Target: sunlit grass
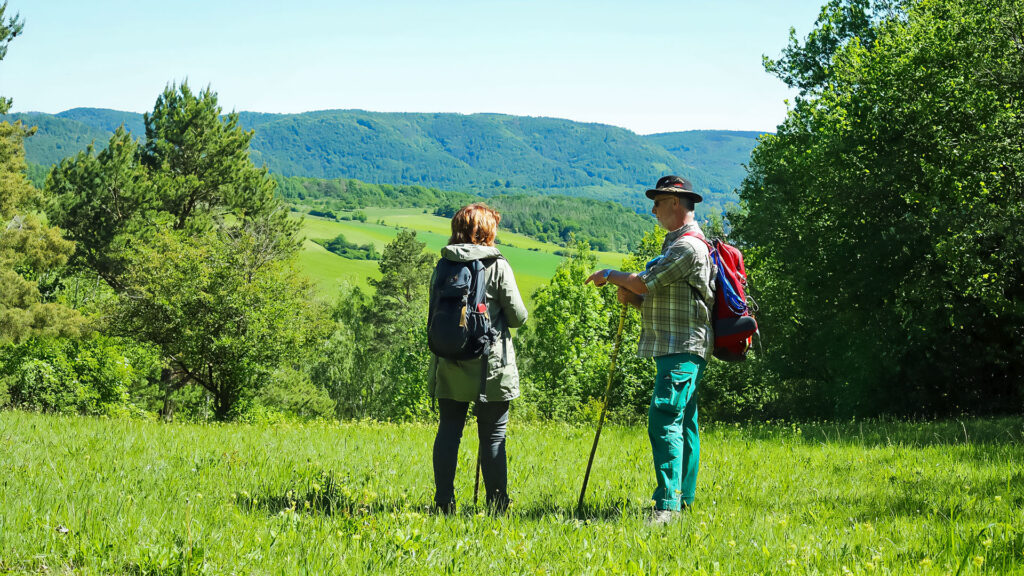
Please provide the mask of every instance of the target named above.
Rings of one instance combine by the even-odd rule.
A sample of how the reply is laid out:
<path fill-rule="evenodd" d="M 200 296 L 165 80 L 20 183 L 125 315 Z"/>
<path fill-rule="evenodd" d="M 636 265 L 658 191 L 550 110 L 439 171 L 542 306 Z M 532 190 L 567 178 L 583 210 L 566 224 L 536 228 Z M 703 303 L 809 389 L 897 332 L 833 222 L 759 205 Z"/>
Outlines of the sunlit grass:
<path fill-rule="evenodd" d="M 308 216 L 304 218 L 303 233 L 307 240 L 299 257 L 300 265 L 316 286 L 318 294 L 329 300 L 334 298 L 343 284 L 369 289 L 368 278 L 380 278 L 376 261 L 346 259 L 328 252 L 312 240 L 329 240 L 343 233 L 348 241 L 358 244 L 373 243 L 381 253 L 386 244 L 396 236 L 400 227 L 416 230 L 418 240 L 425 242 L 429 251 L 437 255 L 446 244 L 450 233 L 449 219 L 423 213 L 423 209 L 394 209 L 368 208 L 363 210 L 367 215 L 367 222 L 351 221 L 336 221 Z M 532 311 L 532 295 L 535 290 L 549 281 L 563 257 L 555 253 L 566 248 L 502 230 L 498 234 L 499 248 L 512 267 L 522 295 Z M 620 253 L 595 252 L 600 266 L 619 267 L 625 255 Z"/>
<path fill-rule="evenodd" d="M 467 426 L 457 481 L 460 512 L 451 518 L 430 514 L 432 426 L 423 424 L 191 425 L 59 417 L 5 411 L 0 418 L 0 572 L 165 573 L 460 573 L 803 574 L 882 573 L 937 574 L 1022 573 L 1024 554 L 1024 423 L 1019 419 L 932 423 L 866 422 L 862 424 L 711 426 L 702 436 L 703 457 L 697 504 L 676 523 L 657 529 L 643 525 L 653 481 L 646 432 L 641 427 L 606 427 L 590 484 L 586 517 L 575 518 L 574 508 L 593 432 L 592 428 L 512 421 L 508 449 L 513 508 L 506 517 L 494 517 L 471 505 L 475 430 Z"/>

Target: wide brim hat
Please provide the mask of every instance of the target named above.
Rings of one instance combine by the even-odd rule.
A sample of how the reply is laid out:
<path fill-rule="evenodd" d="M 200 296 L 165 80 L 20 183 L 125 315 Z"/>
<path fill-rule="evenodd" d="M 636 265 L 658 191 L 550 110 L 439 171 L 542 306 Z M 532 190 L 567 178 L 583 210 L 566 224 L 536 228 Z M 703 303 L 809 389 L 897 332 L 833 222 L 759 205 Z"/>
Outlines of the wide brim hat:
<path fill-rule="evenodd" d="M 704 200 L 701 195 L 693 191 L 692 183 L 688 179 L 673 175 L 661 177 L 657 182 L 655 188 L 646 191 L 646 196 L 653 200 L 657 195 L 669 194 L 689 197 L 696 203 Z"/>

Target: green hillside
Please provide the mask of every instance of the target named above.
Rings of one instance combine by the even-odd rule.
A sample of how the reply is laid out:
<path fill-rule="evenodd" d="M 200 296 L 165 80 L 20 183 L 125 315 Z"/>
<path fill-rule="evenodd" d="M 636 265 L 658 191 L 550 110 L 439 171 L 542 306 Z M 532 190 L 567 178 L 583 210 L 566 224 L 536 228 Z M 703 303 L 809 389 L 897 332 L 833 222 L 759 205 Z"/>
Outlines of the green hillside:
<path fill-rule="evenodd" d="M 732 199 L 756 133 L 705 131 L 642 136 L 614 126 L 557 119 L 490 114 L 377 113 L 358 110 L 331 110 L 293 114 L 239 113 L 241 126 L 255 131 L 250 154 L 277 175 L 322 178 L 352 178 L 371 183 L 428 186 L 487 195 L 503 192 L 534 192 L 612 200 L 642 211 L 648 206 L 643 190 L 666 172 L 685 174 L 708 199 L 705 209 L 718 209 Z M 102 147 L 113 130 L 123 124 L 134 134 L 143 134 L 142 114 L 101 109 L 79 108 L 52 115 L 38 113 L 11 115 L 39 126 L 39 133 L 26 142 L 28 161 L 46 166 L 79 151 L 94 140 Z"/>
<path fill-rule="evenodd" d="M 0 120 L 13 122 L 20 121 L 26 125 L 38 127 L 36 133 L 25 141 L 26 158 L 29 163 L 44 166 L 50 166 L 67 157 L 72 156 L 85 149 L 88 145 L 93 144 L 100 149 L 104 148 L 107 144 L 112 132 L 72 119 L 41 113 L 20 113 L 0 116 Z"/>
<path fill-rule="evenodd" d="M 637 213 L 616 202 L 558 195 L 525 194 L 520 191 L 513 194 L 497 194 L 485 200 L 502 214 L 502 228 L 564 246 L 571 240 L 586 241 L 598 251 L 629 251 L 636 247 L 642 235 L 656 223 L 649 215 Z M 279 194 L 299 211 L 330 218 L 348 210 L 358 209 L 365 219 L 365 207 L 425 208 L 438 215 L 450 218 L 461 206 L 483 200 L 480 196 L 415 185 L 368 184 L 354 179 L 320 179 L 276 176 Z"/>
<path fill-rule="evenodd" d="M 140 137 L 144 135 L 145 129 L 143 115 L 139 113 L 95 108 L 75 108 L 57 114 L 56 117 L 72 120 L 111 133 L 122 125 L 130 132 Z"/>
<path fill-rule="evenodd" d="M 346 259 L 329 252 L 314 241 L 331 239 L 342 233 L 349 241 L 359 244 L 373 243 L 381 252 L 387 243 L 396 236 L 400 227 L 416 230 L 418 239 L 425 242 L 428 250 L 436 254 L 447 242 L 450 230 L 450 219 L 423 213 L 421 209 L 366 208 L 368 222 L 336 221 L 307 216 L 304 220 L 303 231 L 307 239 L 299 256 L 300 265 L 316 286 L 319 294 L 326 299 L 333 299 L 344 285 L 351 285 L 369 289 L 368 279 L 379 275 L 376 261 Z M 532 292 L 549 281 L 562 257 L 555 252 L 563 252 L 564 248 L 501 229 L 498 235 L 499 248 L 514 270 L 517 282 L 528 307 L 532 309 Z M 625 255 L 620 253 L 597 252 L 599 265 L 619 267 Z"/>

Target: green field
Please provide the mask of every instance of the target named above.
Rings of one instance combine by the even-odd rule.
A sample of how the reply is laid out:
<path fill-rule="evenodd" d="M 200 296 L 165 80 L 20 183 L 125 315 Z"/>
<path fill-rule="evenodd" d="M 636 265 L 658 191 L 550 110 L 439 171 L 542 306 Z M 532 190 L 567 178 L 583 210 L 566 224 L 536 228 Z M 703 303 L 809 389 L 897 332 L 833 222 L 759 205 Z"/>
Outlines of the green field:
<path fill-rule="evenodd" d="M 339 288 L 345 284 L 369 288 L 368 279 L 372 277 L 379 278 L 377 262 L 346 259 L 328 252 L 311 240 L 327 240 L 343 233 L 350 242 L 358 244 L 373 243 L 381 252 L 389 241 L 396 236 L 400 227 L 416 230 L 418 239 L 426 243 L 429 251 L 436 254 L 446 245 L 450 232 L 449 219 L 423 213 L 422 209 L 402 209 L 368 208 L 363 210 L 367 215 L 367 222 L 351 221 L 336 221 L 308 216 L 304 218 L 303 233 L 307 239 L 299 256 L 300 265 L 316 286 L 320 295 L 329 299 L 337 295 Z M 566 248 L 498 229 L 499 248 L 512 267 L 521 293 L 532 310 L 531 296 L 536 289 L 549 281 L 562 257 L 553 252 Z M 596 252 L 599 264 L 612 267 L 620 266 L 625 254 Z"/>
<path fill-rule="evenodd" d="M 593 429 L 512 421 L 508 444 L 513 507 L 506 517 L 494 517 L 472 506 L 472 468 L 476 439 L 470 424 L 462 447 L 458 483 L 459 514 L 449 517 L 430 514 L 432 425 L 355 423 L 266 426 L 169 424 L 2 412 L 0 422 L 0 573 L 163 574 L 844 574 L 1024 574 L 1024 423 L 1021 419 L 931 423 L 856 422 L 847 424 L 710 426 L 702 437 L 703 459 L 696 506 L 671 525 L 652 528 L 643 524 L 653 481 L 645 429 L 633 427 L 606 427 L 591 481 L 586 517 L 578 520 L 573 513 Z"/>

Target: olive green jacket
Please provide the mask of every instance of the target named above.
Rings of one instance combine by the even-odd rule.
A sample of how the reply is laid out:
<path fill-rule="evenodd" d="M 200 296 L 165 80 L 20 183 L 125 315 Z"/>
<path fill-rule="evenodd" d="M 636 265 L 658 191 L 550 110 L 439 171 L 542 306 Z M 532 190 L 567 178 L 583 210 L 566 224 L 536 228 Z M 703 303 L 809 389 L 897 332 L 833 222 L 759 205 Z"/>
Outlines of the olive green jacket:
<path fill-rule="evenodd" d="M 519 292 L 512 270 L 497 248 L 472 244 L 457 244 L 444 247 L 441 252 L 443 258 L 451 261 L 464 262 L 493 258 L 484 270 L 488 305 L 494 325 L 502 334 L 498 342 L 492 347 L 488 363 L 488 374 L 485 389 L 487 402 L 509 401 L 519 396 L 519 376 L 516 364 L 516 357 L 508 328 L 517 328 L 523 325 L 527 318 L 527 311 Z M 460 361 L 442 359 L 433 354 L 428 374 L 428 387 L 431 397 L 467 402 L 479 400 L 482 358 Z M 430 286 L 435 284 L 432 276 Z"/>

